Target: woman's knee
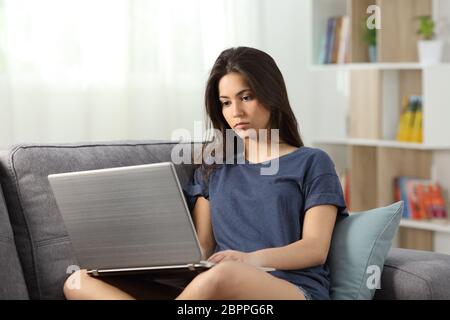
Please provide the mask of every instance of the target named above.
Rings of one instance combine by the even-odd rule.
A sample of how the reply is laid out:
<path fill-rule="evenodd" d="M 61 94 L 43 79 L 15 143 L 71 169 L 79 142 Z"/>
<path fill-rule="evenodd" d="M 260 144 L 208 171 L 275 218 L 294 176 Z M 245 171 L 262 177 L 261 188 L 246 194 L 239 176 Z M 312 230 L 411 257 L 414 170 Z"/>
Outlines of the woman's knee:
<path fill-rule="evenodd" d="M 197 280 L 201 286 L 207 287 L 215 291 L 221 291 L 227 287 L 233 286 L 234 282 L 236 269 L 238 263 L 231 261 L 226 261 L 220 263 L 209 270 L 199 275 Z"/>
<path fill-rule="evenodd" d="M 64 284 L 64 288 L 63 289 L 65 297 L 70 300 L 75 299 L 83 299 L 83 290 L 91 279 L 91 277 L 87 274 L 87 270 L 83 269 L 75 272 L 70 275 L 66 280 Z"/>

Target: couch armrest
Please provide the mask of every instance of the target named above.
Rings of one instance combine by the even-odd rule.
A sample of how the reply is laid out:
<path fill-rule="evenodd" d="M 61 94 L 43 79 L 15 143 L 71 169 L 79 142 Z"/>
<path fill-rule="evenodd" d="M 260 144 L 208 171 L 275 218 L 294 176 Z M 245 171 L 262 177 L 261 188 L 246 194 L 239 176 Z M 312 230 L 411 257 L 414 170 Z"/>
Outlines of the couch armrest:
<path fill-rule="evenodd" d="M 450 299 L 450 255 L 441 254 L 432 252 L 396 248 L 392 248 L 387 256 L 381 278 L 381 289 L 376 291 L 374 299 L 381 300 L 387 299 L 392 300 L 422 299 L 425 300 Z"/>

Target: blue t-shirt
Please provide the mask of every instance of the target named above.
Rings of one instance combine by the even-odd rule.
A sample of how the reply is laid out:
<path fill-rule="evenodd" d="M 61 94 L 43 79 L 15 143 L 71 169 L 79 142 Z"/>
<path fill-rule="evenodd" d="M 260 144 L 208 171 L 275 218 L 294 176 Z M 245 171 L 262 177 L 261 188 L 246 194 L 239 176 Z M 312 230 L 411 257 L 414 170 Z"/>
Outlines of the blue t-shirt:
<path fill-rule="evenodd" d="M 210 201 L 211 218 L 214 236 L 217 244 L 215 252 L 226 250 L 236 250 L 244 252 L 250 252 L 262 249 L 285 246 L 301 239 L 305 212 L 312 207 L 320 205 L 336 205 L 339 215 L 348 215 L 339 178 L 336 173 L 333 161 L 324 151 L 315 148 L 301 147 L 294 151 L 278 158 L 278 173 L 271 175 L 261 175 L 261 167 L 271 167 L 271 160 L 260 163 L 251 163 L 245 160 L 244 164 L 222 164 L 217 166 L 206 183 L 203 178 L 202 167 L 196 168 L 192 180 L 183 188 L 191 213 L 198 196 L 202 196 Z M 325 264 L 319 266 L 298 270 L 275 271 L 270 274 L 302 287 L 308 291 L 314 299 L 329 299 L 329 267 Z"/>

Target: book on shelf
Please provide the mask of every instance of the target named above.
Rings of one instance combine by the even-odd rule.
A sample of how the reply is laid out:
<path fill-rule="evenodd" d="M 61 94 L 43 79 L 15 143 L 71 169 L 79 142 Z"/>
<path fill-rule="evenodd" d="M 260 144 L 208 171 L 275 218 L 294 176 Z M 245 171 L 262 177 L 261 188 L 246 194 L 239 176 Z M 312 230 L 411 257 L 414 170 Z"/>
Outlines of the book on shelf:
<path fill-rule="evenodd" d="M 432 180 L 401 176 L 394 179 L 394 196 L 396 201 L 404 200 L 403 218 L 417 220 L 438 220 L 447 219 L 448 215 L 440 184 Z"/>
<path fill-rule="evenodd" d="M 347 63 L 348 61 L 349 44 L 350 34 L 350 24 L 348 16 L 335 16 L 327 18 L 326 32 L 322 46 L 320 54 L 320 63 L 326 64 Z"/>
<path fill-rule="evenodd" d="M 404 96 L 402 99 L 402 111 L 401 113 L 397 131 L 397 140 L 402 142 L 406 142 L 423 143 L 423 126 L 422 122 L 423 118 L 423 103 L 422 96 Z"/>

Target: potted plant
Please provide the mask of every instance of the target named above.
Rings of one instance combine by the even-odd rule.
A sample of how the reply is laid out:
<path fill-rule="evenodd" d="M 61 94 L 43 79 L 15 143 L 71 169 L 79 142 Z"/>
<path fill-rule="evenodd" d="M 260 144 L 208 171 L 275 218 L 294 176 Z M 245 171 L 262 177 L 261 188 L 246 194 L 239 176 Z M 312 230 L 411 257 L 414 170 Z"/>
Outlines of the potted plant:
<path fill-rule="evenodd" d="M 365 22 L 363 25 L 363 31 L 364 29 L 363 36 L 363 41 L 368 45 L 368 49 L 369 61 L 373 63 L 377 62 L 377 35 L 376 28 L 369 29 L 366 24 Z"/>
<path fill-rule="evenodd" d="M 437 64 L 441 62 L 443 44 L 442 40 L 437 40 L 435 32 L 436 24 L 432 18 L 432 17 L 428 15 L 416 17 L 419 21 L 419 28 L 417 33 L 422 38 L 418 42 L 419 61 L 423 64 L 427 65 L 432 64 Z"/>

